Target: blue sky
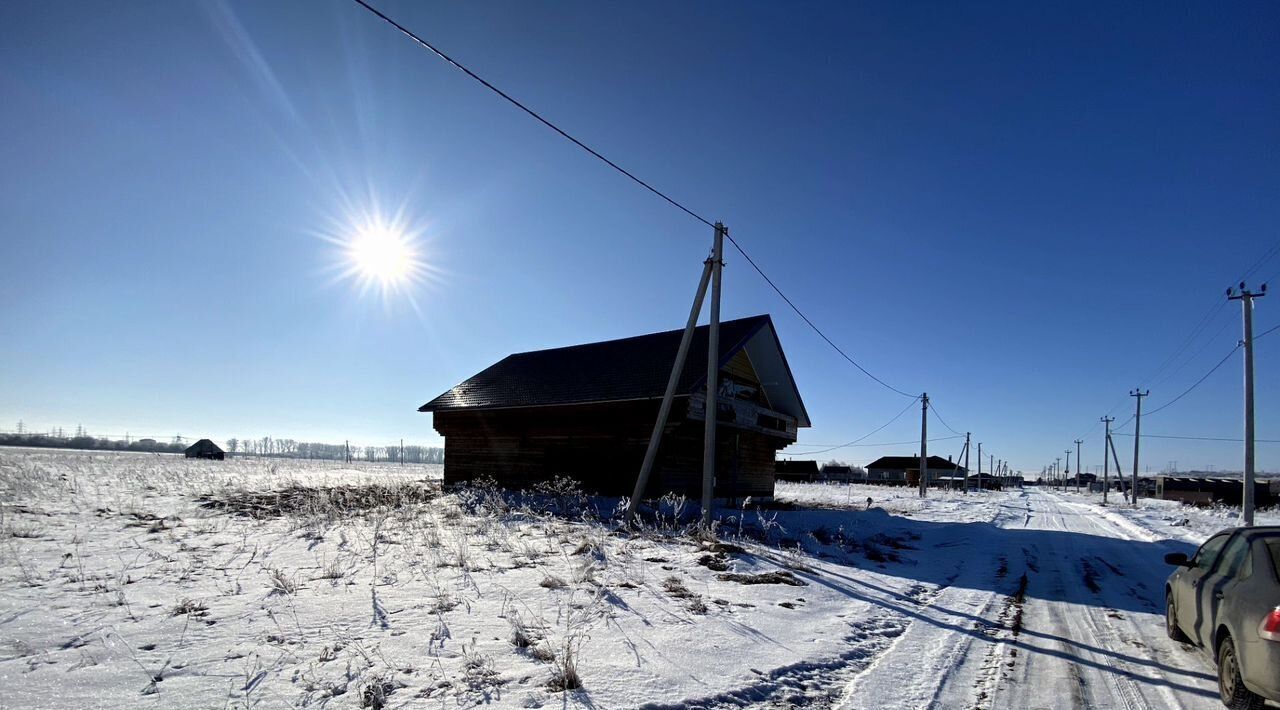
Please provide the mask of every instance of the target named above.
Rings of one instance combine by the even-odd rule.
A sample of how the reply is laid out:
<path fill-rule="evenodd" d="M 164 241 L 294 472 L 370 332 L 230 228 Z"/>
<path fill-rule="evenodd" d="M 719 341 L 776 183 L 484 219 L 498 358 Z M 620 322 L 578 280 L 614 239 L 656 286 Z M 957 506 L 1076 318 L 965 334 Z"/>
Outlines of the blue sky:
<path fill-rule="evenodd" d="M 1085 434 L 1086 465 L 1101 463 L 1099 417 L 1113 408 L 1122 423 L 1131 411 L 1128 388 L 1148 384 L 1154 409 L 1196 381 L 1239 340 L 1239 311 L 1222 293 L 1280 239 L 1280 7 L 1274 3 L 1094 4 L 994 3 L 424 3 L 381 0 L 380 7 L 604 153 L 729 230 L 802 308 L 865 367 L 899 389 L 928 392 L 945 420 L 1021 470 L 1035 472 Z M 711 237 L 710 230 L 618 176 L 346 0 L 328 2 L 83 4 L 16 1 L 0 7 L 0 426 L 85 426 L 96 432 L 438 442 L 419 405 L 508 353 L 679 327 Z M 801 440 L 841 444 L 881 425 L 908 402 L 856 372 L 815 336 L 734 252 L 725 266 L 725 318 L 772 313 L 815 425 Z M 335 277 L 341 252 L 319 235 L 341 232 L 353 213 L 404 210 L 433 276 L 410 292 L 386 300 Z M 1186 398 L 1143 423 L 1145 433 L 1231 437 L 1242 435 L 1239 353 Z M 1240 468 L 1239 443 L 1144 440 L 1145 464 Z M 1280 440 L 1279 334 L 1258 342 L 1258 436 Z M 868 442 L 896 442 L 918 437 L 918 415 L 907 415 Z M 1208 312 L 1209 324 L 1164 374 L 1150 377 Z M 859 464 L 910 445 L 824 453 Z M 1280 298 L 1257 303 L 1258 332 L 1280 323 Z M 1280 470 L 1280 444 L 1259 444 L 1259 465 Z M 1250 282 L 1280 274 L 1280 255 L 1259 267 Z M 1131 439 L 1117 439 L 1127 468 Z M 931 452 L 959 452 L 952 439 Z"/>

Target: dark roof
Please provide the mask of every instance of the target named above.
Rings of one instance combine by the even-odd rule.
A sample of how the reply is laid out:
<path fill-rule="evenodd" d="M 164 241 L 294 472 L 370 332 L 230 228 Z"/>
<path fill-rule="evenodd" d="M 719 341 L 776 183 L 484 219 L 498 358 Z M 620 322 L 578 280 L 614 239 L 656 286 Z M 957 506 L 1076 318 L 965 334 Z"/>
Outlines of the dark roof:
<path fill-rule="evenodd" d="M 919 455 L 915 456 L 888 456 L 882 457 L 867 465 L 866 469 L 912 469 L 919 468 Z M 940 457 L 930 455 L 928 459 L 928 465 L 930 470 L 964 469 L 956 464 Z"/>
<path fill-rule="evenodd" d="M 778 473 L 818 473 L 818 469 L 817 462 L 813 460 L 793 460 L 779 459 L 775 461 L 775 471 Z"/>
<path fill-rule="evenodd" d="M 199 440 L 187 448 L 185 452 L 201 451 L 210 452 L 222 452 L 222 449 L 209 439 L 208 438 Z"/>
<path fill-rule="evenodd" d="M 662 398 L 683 333 L 680 329 L 621 339 L 510 355 L 420 407 L 421 412 L 578 404 Z M 754 336 L 766 327 L 778 341 L 769 315 L 751 317 L 721 322 L 719 337 L 720 360 L 723 365 Z M 690 394 L 705 384 L 708 326 L 696 327 L 676 394 Z M 788 384 L 794 391 L 795 383 L 787 367 Z M 802 404 L 799 419 L 807 426 Z"/>

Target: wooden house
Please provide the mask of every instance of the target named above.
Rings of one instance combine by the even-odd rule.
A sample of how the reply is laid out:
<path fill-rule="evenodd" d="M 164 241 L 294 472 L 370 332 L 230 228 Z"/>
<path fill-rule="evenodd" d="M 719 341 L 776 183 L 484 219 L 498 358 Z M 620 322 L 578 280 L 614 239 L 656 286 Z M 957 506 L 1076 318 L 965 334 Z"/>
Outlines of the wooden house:
<path fill-rule="evenodd" d="M 775 470 L 775 476 L 777 480 L 796 482 L 813 482 L 819 478 L 819 470 L 816 460 L 791 460 L 783 459 L 776 461 Z"/>
<path fill-rule="evenodd" d="M 852 482 L 856 478 L 854 468 L 845 464 L 835 464 L 829 463 L 822 466 L 820 476 L 821 480 L 831 482 L 841 482 L 845 483 Z"/>
<path fill-rule="evenodd" d="M 918 485 L 920 473 L 920 456 L 884 456 L 867 465 L 867 482 L 891 485 Z M 929 481 L 931 485 L 940 477 L 963 477 L 967 471 L 962 466 L 937 456 L 928 456 Z"/>
<path fill-rule="evenodd" d="M 418 409 L 433 414 L 434 429 L 445 438 L 444 481 L 447 486 L 489 476 L 511 489 L 563 475 L 576 479 L 588 490 L 606 494 L 631 495 L 683 333 L 682 329 L 622 339 L 511 355 L 456 386 Z M 777 451 L 796 441 L 798 428 L 811 425 L 770 317 L 763 315 L 720 323 L 719 384 L 715 405 L 717 424 L 715 496 L 719 498 L 772 497 Z M 650 481 L 649 496 L 672 491 L 700 498 L 706 396 L 707 326 L 696 328 Z"/>
<path fill-rule="evenodd" d="M 188 447 L 184 452 L 186 458 L 195 458 L 219 460 L 223 460 L 225 455 L 222 449 L 209 439 L 201 439 Z"/>

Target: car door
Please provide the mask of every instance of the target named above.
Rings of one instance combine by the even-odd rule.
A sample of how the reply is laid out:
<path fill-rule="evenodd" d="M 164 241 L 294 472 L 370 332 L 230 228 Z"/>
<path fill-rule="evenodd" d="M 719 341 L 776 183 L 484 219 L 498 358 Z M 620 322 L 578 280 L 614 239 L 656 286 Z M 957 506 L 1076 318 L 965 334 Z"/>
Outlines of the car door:
<path fill-rule="evenodd" d="M 1174 592 L 1179 626 L 1190 635 L 1191 639 L 1199 643 L 1199 632 L 1204 624 L 1200 602 L 1201 583 L 1204 577 L 1210 572 L 1220 553 L 1233 533 L 1225 532 L 1213 536 L 1202 545 L 1191 558 L 1186 569 L 1180 570 L 1179 583 L 1175 585 Z"/>
<path fill-rule="evenodd" d="M 1237 534 L 1231 538 L 1223 548 L 1216 562 L 1207 574 L 1201 578 L 1199 596 L 1200 616 L 1203 622 L 1196 631 L 1201 644 L 1208 649 L 1212 647 L 1212 636 L 1224 612 L 1229 612 L 1235 602 L 1234 593 L 1241 582 L 1251 572 L 1250 547 L 1244 536 Z"/>

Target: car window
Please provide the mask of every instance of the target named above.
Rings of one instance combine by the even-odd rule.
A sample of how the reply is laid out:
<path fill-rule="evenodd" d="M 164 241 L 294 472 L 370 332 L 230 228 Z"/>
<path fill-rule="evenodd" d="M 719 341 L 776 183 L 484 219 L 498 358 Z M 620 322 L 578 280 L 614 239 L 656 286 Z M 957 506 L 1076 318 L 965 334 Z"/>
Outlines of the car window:
<path fill-rule="evenodd" d="M 1280 539 L 1268 539 L 1266 542 L 1266 548 L 1270 555 L 1273 565 L 1273 570 L 1278 581 L 1280 581 Z"/>
<path fill-rule="evenodd" d="M 1203 570 L 1208 571 L 1212 566 L 1229 537 L 1231 533 L 1221 533 L 1212 537 L 1201 546 L 1192 559 L 1194 566 Z"/>
<path fill-rule="evenodd" d="M 1222 551 L 1217 566 L 1216 573 L 1225 577 L 1244 577 L 1245 568 L 1249 561 L 1249 545 L 1242 536 L 1235 536 Z"/>

